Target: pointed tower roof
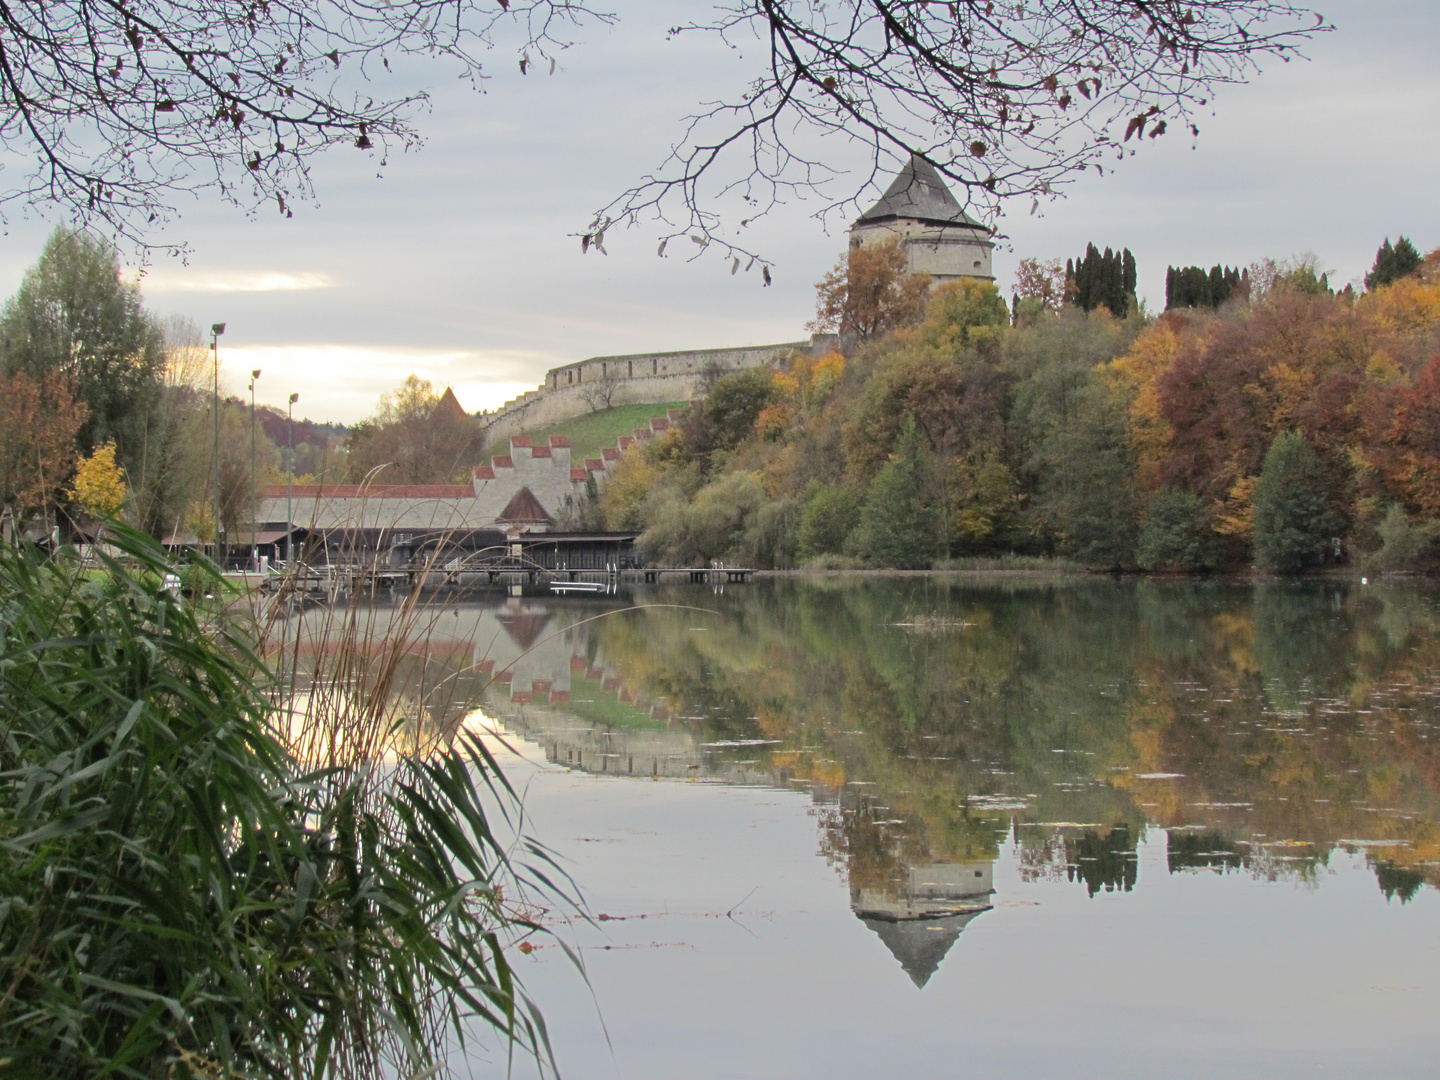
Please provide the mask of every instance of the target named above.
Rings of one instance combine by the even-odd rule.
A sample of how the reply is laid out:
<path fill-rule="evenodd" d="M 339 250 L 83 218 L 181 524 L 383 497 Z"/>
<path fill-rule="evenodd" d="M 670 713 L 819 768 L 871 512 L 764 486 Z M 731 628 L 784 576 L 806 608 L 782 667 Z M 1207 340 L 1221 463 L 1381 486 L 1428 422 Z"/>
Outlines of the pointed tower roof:
<path fill-rule="evenodd" d="M 900 964 L 917 988 L 924 988 L 966 925 L 982 911 L 977 910 L 941 918 L 892 920 L 862 915 L 861 920 L 867 927 L 875 932 Z"/>
<path fill-rule="evenodd" d="M 521 487 L 515 494 L 498 517 L 497 521 L 510 524 L 550 524 L 552 519 L 532 491 L 527 487 Z"/>
<path fill-rule="evenodd" d="M 435 411 L 437 416 L 448 416 L 464 418 L 468 415 L 460 404 L 452 389 L 447 386 L 446 390 L 437 403 Z"/>
<path fill-rule="evenodd" d="M 898 173 L 879 201 L 858 219 L 855 224 L 878 223 L 899 218 L 917 219 L 928 224 L 962 226 L 980 229 L 985 227 L 969 217 L 950 191 L 932 164 L 913 154 L 911 159 Z"/>

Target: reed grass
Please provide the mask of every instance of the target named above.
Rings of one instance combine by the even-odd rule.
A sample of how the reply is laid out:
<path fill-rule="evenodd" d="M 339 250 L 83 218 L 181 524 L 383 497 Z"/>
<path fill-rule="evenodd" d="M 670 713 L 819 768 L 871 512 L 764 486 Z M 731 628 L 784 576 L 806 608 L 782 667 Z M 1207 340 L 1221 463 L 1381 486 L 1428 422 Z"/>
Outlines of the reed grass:
<path fill-rule="evenodd" d="M 451 664 L 432 669 L 422 646 L 438 609 L 415 588 L 391 605 L 349 603 L 300 610 L 304 560 L 291 567 L 263 611 L 188 602 L 159 587 L 172 565 L 149 538 L 117 526 L 108 539 L 122 555 L 102 558 L 103 574 L 86 574 L 76 561 L 17 548 L 0 551 L 0 1072 L 17 1076 L 360 1078 L 435 1075 L 480 1022 L 545 1072 L 555 1069 L 542 1014 L 525 995 L 506 954 L 519 935 L 542 931 L 546 905 L 573 905 L 570 886 L 542 845 L 524 838 L 519 802 L 482 739 L 459 723 L 485 683 Z M 193 570 L 222 598 L 219 574 L 202 559 Z"/>

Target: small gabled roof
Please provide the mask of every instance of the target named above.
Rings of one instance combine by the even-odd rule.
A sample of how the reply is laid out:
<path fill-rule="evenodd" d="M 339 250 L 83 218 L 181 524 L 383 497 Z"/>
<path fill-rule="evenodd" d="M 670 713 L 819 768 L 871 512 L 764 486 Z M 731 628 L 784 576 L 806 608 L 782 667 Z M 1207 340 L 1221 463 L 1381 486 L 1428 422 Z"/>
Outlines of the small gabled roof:
<path fill-rule="evenodd" d="M 552 520 L 531 490 L 527 487 L 521 487 L 512 498 L 498 517 L 497 521 L 512 524 L 549 524 Z"/>
<path fill-rule="evenodd" d="M 969 217 L 950 191 L 932 164 L 913 154 L 911 159 L 899 172 L 878 202 L 858 219 L 855 224 L 874 223 L 900 218 L 914 219 L 931 224 L 966 226 L 978 229 L 985 228 Z"/>

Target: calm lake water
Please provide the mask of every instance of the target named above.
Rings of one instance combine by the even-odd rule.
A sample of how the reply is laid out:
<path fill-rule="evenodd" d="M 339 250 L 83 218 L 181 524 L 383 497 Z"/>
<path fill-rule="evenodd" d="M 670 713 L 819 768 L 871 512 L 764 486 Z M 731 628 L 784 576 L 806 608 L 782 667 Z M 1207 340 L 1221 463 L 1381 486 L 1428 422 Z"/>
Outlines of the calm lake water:
<path fill-rule="evenodd" d="M 431 640 L 442 663 L 504 672 L 486 691 L 485 716 L 510 733 L 504 768 L 525 794 L 529 831 L 556 851 L 581 888 L 596 923 L 556 928 L 586 959 L 589 988 L 553 943 L 516 959 L 529 990 L 545 1009 L 563 1075 L 582 1078 L 937 1077 L 1436 1077 L 1440 1060 L 1440 593 L 1423 584 L 1162 582 L 907 578 L 759 582 L 747 587 L 648 589 L 608 602 L 519 597 L 446 609 Z M 504 1050 L 470 1054 L 475 1076 L 504 1076 Z M 581 621 L 630 601 L 648 608 Z"/>

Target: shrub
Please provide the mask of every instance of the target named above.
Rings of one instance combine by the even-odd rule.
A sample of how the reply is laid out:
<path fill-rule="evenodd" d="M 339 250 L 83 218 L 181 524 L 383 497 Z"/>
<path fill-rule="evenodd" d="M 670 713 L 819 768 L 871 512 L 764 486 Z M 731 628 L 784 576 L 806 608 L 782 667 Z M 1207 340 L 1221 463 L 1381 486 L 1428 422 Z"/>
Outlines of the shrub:
<path fill-rule="evenodd" d="M 798 548 L 801 559 L 812 559 L 823 554 L 837 554 L 843 551 L 846 540 L 859 518 L 860 501 L 851 490 L 841 484 L 817 486 L 805 506 L 798 529 Z"/>
<path fill-rule="evenodd" d="M 1214 566 L 1218 558 L 1216 538 L 1208 526 L 1206 509 L 1202 501 L 1193 494 L 1167 488 L 1159 492 L 1149 503 L 1147 520 L 1140 530 L 1136 557 L 1139 565 L 1146 568 L 1174 567 L 1192 571 Z"/>
<path fill-rule="evenodd" d="M 1440 527 L 1433 523 L 1412 523 L 1400 504 L 1391 504 L 1377 529 L 1382 546 L 1366 560 L 1368 566 L 1378 571 L 1418 569 L 1428 560 Z"/>

